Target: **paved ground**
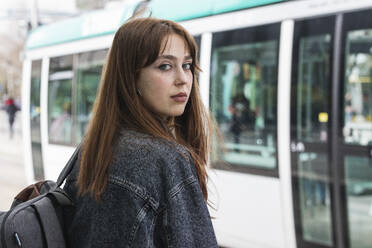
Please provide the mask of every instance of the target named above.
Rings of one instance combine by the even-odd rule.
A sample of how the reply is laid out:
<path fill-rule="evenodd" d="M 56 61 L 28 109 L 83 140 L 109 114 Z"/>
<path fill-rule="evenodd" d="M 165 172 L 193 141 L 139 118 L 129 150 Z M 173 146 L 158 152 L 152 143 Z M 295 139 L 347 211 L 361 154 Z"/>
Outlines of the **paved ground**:
<path fill-rule="evenodd" d="M 10 139 L 8 131 L 8 124 L 7 117 L 5 112 L 1 110 L 0 113 L 0 211 L 8 210 L 15 195 L 26 186 L 26 182 L 23 164 L 23 146 L 22 142 L 21 119 L 21 114 L 22 113 L 18 112 L 16 118 L 14 125 L 15 127 L 15 132 L 14 137 Z"/>

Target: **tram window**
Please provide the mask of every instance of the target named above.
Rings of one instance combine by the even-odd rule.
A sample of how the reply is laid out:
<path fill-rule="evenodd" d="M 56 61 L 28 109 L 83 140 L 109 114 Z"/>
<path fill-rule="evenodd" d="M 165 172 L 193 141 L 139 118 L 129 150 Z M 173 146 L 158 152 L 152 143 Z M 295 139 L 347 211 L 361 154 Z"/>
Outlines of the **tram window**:
<path fill-rule="evenodd" d="M 72 140 L 71 130 L 72 126 L 71 110 L 72 102 L 72 90 L 73 68 L 73 58 L 72 54 L 67 56 L 57 57 L 50 59 L 48 93 L 48 118 L 49 140 L 50 143 L 65 144 L 71 144 Z"/>
<path fill-rule="evenodd" d="M 345 156 L 345 177 L 348 219 L 349 227 L 349 238 L 351 245 L 350 247 L 357 247 L 366 248 L 371 246 L 372 240 L 371 234 L 372 232 L 371 217 L 372 207 L 372 185 L 371 181 L 372 175 L 372 157 L 349 156 Z"/>
<path fill-rule="evenodd" d="M 299 51 L 297 79 L 297 84 L 293 87 L 297 87 L 297 109 L 296 113 L 297 117 L 296 129 L 297 135 L 297 139 L 309 142 L 326 142 L 328 139 L 327 135 L 328 121 L 329 116 L 328 115 L 328 99 L 330 76 L 331 34 L 321 34 L 319 35 L 315 35 L 302 37 L 299 42 Z"/>
<path fill-rule="evenodd" d="M 346 41 L 346 51 L 345 55 L 346 61 L 346 70 L 344 90 L 344 124 L 343 131 L 345 143 L 367 146 L 365 145 L 372 145 L 372 29 L 367 29 L 363 30 L 348 31 Z"/>
<path fill-rule="evenodd" d="M 35 60 L 37 61 L 32 61 L 31 70 L 30 108 L 30 120 L 31 138 L 32 160 L 34 175 L 35 180 L 44 180 L 43 162 L 42 157 L 41 143 L 40 122 L 40 100 L 41 78 L 41 60 Z"/>
<path fill-rule="evenodd" d="M 75 134 L 75 143 L 78 144 L 81 140 L 84 135 L 89 121 L 92 108 L 94 101 L 96 97 L 97 88 L 100 81 L 102 68 L 107 52 L 107 50 L 101 50 L 79 54 L 78 58 L 77 71 L 77 99 L 76 104 L 76 127 L 74 128 Z"/>
<path fill-rule="evenodd" d="M 298 165 L 298 185 L 300 190 L 296 191 L 299 195 L 300 204 L 301 224 L 303 239 L 307 241 L 330 246 L 332 245 L 332 238 L 333 232 L 331 224 L 332 220 L 331 218 L 332 214 L 330 206 L 330 191 L 327 183 L 329 179 L 328 174 L 328 155 L 326 150 L 326 153 L 305 152 L 300 153 L 297 161 Z"/>
<path fill-rule="evenodd" d="M 40 97 L 41 75 L 41 60 L 36 60 L 38 61 L 32 61 L 31 78 L 30 102 L 30 109 L 31 131 L 31 141 L 36 142 L 40 143 L 41 142 L 40 137 L 41 137 L 40 132 Z"/>
<path fill-rule="evenodd" d="M 225 142 L 224 153 L 215 159 L 224 161 L 231 165 L 232 169 L 243 170 L 251 168 L 265 169 L 273 169 L 277 168 L 276 155 L 277 89 L 278 45 L 279 41 L 279 24 L 224 32 L 213 35 L 212 52 L 211 89 L 210 96 L 211 108 L 215 116 Z"/>

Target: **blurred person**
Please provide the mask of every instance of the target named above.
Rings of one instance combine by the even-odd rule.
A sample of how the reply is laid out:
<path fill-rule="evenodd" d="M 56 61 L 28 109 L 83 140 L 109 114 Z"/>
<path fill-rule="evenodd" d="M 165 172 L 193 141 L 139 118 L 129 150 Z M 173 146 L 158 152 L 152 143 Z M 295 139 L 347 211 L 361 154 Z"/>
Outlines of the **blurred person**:
<path fill-rule="evenodd" d="M 8 114 L 9 132 L 9 137 L 12 138 L 13 138 L 14 132 L 13 124 L 14 124 L 16 114 L 20 109 L 15 103 L 13 98 L 11 97 L 9 97 L 5 102 L 4 109 L 7 113 Z"/>
<path fill-rule="evenodd" d="M 196 74 L 199 69 L 197 61 L 197 46 L 192 36 L 180 25 L 171 21 L 151 18 L 140 18 L 132 20 L 121 26 L 115 35 L 103 72 L 102 78 L 86 135 L 82 143 L 79 158 L 64 188 L 76 204 L 65 212 L 65 228 L 67 236 L 68 247 L 211 247 L 218 247 L 207 206 L 208 200 L 206 167 L 210 152 L 210 138 L 215 127 L 210 116 L 201 101 Z"/>
<path fill-rule="evenodd" d="M 243 95 L 241 94 L 236 96 L 232 99 L 232 103 L 230 107 L 230 111 L 232 114 L 232 120 L 230 130 L 233 133 L 234 137 L 234 143 L 239 144 L 240 144 L 240 136 L 243 130 L 254 132 L 254 125 L 256 120 L 256 116 L 254 112 L 252 111 L 251 110 L 250 105 L 250 101 Z M 239 149 L 235 149 L 236 152 L 239 152 Z"/>
<path fill-rule="evenodd" d="M 50 137 L 53 142 L 57 142 L 68 143 L 70 142 L 72 122 L 71 113 L 71 103 L 70 101 L 66 101 L 65 103 L 64 101 L 62 108 L 63 112 L 56 118 L 52 121 L 51 125 L 50 132 L 52 135 Z"/>

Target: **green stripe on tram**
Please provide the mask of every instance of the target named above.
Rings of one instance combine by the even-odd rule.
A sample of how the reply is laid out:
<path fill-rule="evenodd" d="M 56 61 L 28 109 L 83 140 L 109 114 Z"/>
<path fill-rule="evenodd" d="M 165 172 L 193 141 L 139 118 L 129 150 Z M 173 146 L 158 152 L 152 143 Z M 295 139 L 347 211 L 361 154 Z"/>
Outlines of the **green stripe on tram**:
<path fill-rule="evenodd" d="M 76 17 L 67 19 L 39 27 L 32 32 L 27 39 L 26 50 L 28 50 L 59 44 L 72 41 L 101 36 L 115 33 L 122 22 L 126 20 L 131 16 L 136 5 L 127 5 L 124 9 L 106 10 L 101 10 L 92 12 Z"/>
<path fill-rule="evenodd" d="M 115 33 L 119 26 L 127 20 L 132 14 L 138 2 L 133 2 L 123 6 L 121 9 L 109 10 L 100 10 L 84 14 L 80 16 L 64 20 L 40 27 L 34 30 L 28 37 L 26 45 L 26 50 L 30 50 L 43 47 L 84 39 L 106 35 Z M 169 19 L 175 21 L 182 21 L 244 9 L 254 7 L 280 2 L 288 0 L 201 0 L 190 0 L 186 1 L 176 0 L 151 0 L 148 6 L 152 16 L 165 19 Z"/>
<path fill-rule="evenodd" d="M 152 11 L 152 16 L 161 18 L 168 19 L 175 21 L 183 21 L 207 16 L 220 14 L 233 11 L 276 3 L 281 2 L 288 1 L 286 0 L 208 0 L 190 0 L 186 1 L 168 0 L 152 0 L 149 5 L 149 6 Z"/>

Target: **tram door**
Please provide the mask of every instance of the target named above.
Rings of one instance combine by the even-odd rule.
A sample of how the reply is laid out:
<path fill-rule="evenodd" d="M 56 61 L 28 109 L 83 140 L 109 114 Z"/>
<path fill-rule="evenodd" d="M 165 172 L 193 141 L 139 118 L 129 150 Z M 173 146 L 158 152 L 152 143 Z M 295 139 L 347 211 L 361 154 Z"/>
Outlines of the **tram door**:
<path fill-rule="evenodd" d="M 307 248 L 327 247 L 342 248 L 363 248 L 372 247 L 372 99 L 372 25 L 369 21 L 372 11 L 359 12 L 295 22 L 291 93 L 291 151 L 293 191 L 297 246 Z"/>

